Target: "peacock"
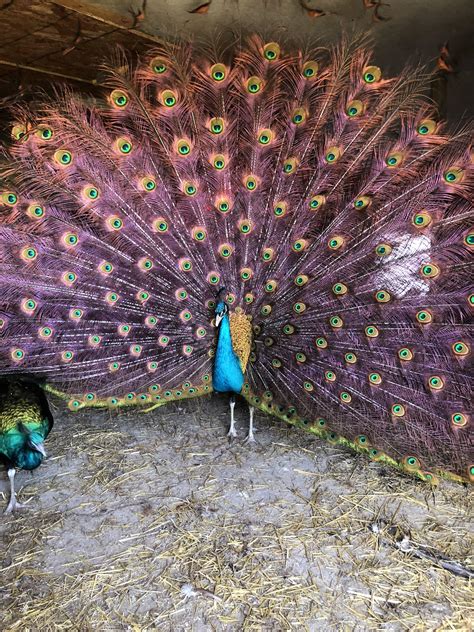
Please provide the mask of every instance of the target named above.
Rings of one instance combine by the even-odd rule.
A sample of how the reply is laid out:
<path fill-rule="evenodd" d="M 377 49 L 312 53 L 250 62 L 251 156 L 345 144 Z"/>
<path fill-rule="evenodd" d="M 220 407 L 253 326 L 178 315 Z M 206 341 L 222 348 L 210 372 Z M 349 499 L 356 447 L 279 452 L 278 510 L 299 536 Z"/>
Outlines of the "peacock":
<path fill-rule="evenodd" d="M 36 469 L 46 456 L 44 442 L 53 426 L 53 418 L 45 395 L 42 389 L 38 384 L 18 379 L 8 379 L 2 378 L 0 382 L 0 461 L 5 464 L 10 482 L 10 500 L 4 513 L 9 514 L 24 506 L 16 501 L 14 483 L 16 468 L 30 470 Z"/>
<path fill-rule="evenodd" d="M 407 68 L 398 77 L 386 78 L 372 60 L 370 45 L 344 38 L 332 48 L 309 43 L 298 48 L 254 35 L 228 45 L 163 42 L 136 61 L 120 50 L 104 70 L 103 99 L 83 97 L 65 87 L 12 111 L 11 141 L 3 152 L 1 179 L 0 372 L 5 375 L 27 374 L 43 381 L 47 391 L 67 400 L 70 410 L 96 407 L 154 409 L 169 402 L 219 392 L 230 393 L 230 438 L 236 435 L 234 416 L 235 395 L 240 395 L 250 404 L 249 442 L 254 440 L 254 409 L 434 484 L 441 475 L 460 482 L 474 480 L 470 366 L 471 342 L 474 163 L 469 125 L 448 135 L 425 94 L 428 76 L 421 68 Z"/>

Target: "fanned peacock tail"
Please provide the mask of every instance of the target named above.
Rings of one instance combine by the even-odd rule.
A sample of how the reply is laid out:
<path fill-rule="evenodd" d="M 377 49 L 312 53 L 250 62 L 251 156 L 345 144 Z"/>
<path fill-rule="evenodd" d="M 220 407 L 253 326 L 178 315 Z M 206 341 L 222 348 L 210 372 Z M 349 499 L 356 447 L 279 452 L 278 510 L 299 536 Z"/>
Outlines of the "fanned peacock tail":
<path fill-rule="evenodd" d="M 243 393 L 250 403 L 327 438 L 434 481 L 434 472 L 465 480 L 472 478 L 473 447 L 469 392 L 472 251 L 473 165 L 468 128 L 447 136 L 422 94 L 427 77 L 412 69 L 393 79 L 384 79 L 364 46 L 344 42 L 333 50 L 309 46 L 297 52 L 255 36 L 232 50 L 210 45 L 206 50 L 164 44 L 133 68 L 121 54 L 107 77 L 107 101 L 92 105 L 65 89 L 32 111 L 18 110 L 12 131 L 14 141 L 6 153 L 1 186 L 1 372 L 25 372 L 45 378 L 49 389 L 70 398 L 70 407 L 142 405 L 148 408 L 172 399 L 195 396 L 212 391 L 212 358 L 216 338 L 212 318 L 218 288 L 225 286 L 233 317 L 234 345 L 243 363 L 250 352 Z M 253 334 L 251 351 L 245 322 L 251 319 Z"/>

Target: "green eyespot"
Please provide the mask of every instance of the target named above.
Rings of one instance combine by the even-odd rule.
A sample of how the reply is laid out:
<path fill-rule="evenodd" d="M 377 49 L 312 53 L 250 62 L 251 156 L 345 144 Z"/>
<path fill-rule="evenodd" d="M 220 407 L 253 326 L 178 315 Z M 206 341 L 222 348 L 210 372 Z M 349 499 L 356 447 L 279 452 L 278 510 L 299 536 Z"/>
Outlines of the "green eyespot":
<path fill-rule="evenodd" d="M 365 83 L 371 84 L 379 82 L 381 78 L 382 74 L 380 68 L 376 66 L 367 66 L 363 72 L 363 79 Z"/>
<path fill-rule="evenodd" d="M 168 89 L 169 90 L 164 90 L 160 93 L 159 98 L 160 103 L 166 108 L 170 108 L 174 107 L 177 103 L 178 99 L 176 93 Z"/>
<path fill-rule="evenodd" d="M 246 82 L 246 90 L 251 94 L 255 94 L 259 93 L 262 88 L 263 84 L 263 81 L 257 76 L 251 76 Z"/>
<path fill-rule="evenodd" d="M 133 146 L 131 142 L 128 138 L 120 138 L 116 141 L 115 146 L 118 152 L 123 155 L 127 155 L 131 153 L 133 148 Z"/>
<path fill-rule="evenodd" d="M 72 153 L 66 150 L 60 149 L 61 150 L 57 150 L 54 154 L 54 159 L 56 163 L 60 166 L 64 167 L 69 165 L 71 164 L 73 160 Z"/>
<path fill-rule="evenodd" d="M 220 63 L 217 63 L 210 67 L 210 74 L 213 80 L 217 82 L 221 82 L 226 78 L 227 74 L 227 70 L 225 65 Z"/>
<path fill-rule="evenodd" d="M 261 130 L 260 131 L 257 136 L 257 139 L 260 145 L 266 145 L 270 144 L 273 139 L 273 134 L 271 130 L 267 128 Z"/>
<path fill-rule="evenodd" d="M 208 127 L 211 132 L 212 133 L 216 135 L 221 134 L 224 130 L 224 120 L 219 117 L 215 117 L 209 120 Z"/>
<path fill-rule="evenodd" d="M 152 70 L 155 74 L 161 74 L 159 75 L 166 73 L 167 69 L 167 62 L 164 58 L 160 57 L 154 57 L 150 63 L 150 66 Z"/>
<path fill-rule="evenodd" d="M 350 117 L 353 118 L 359 116 L 363 113 L 364 109 L 364 106 L 362 102 L 358 100 L 353 100 L 347 104 L 346 110 L 346 114 Z"/>
<path fill-rule="evenodd" d="M 414 355 L 411 349 L 407 347 L 404 347 L 398 350 L 398 356 L 400 360 L 405 361 L 410 361 L 413 359 Z"/>
<path fill-rule="evenodd" d="M 124 109 L 127 105 L 129 100 L 127 93 L 122 90 L 112 90 L 110 97 L 113 106 L 120 109 Z"/>
<path fill-rule="evenodd" d="M 311 60 L 304 63 L 302 69 L 302 74 L 305 79 L 310 80 L 314 79 L 317 75 L 319 66 L 317 62 L 315 61 L 311 61 Z"/>
<path fill-rule="evenodd" d="M 264 45 L 263 50 L 263 55 L 265 59 L 271 62 L 277 60 L 280 56 L 281 52 L 279 44 L 275 42 L 271 42 Z"/>
<path fill-rule="evenodd" d="M 428 135 L 433 134 L 436 130 L 437 125 L 435 121 L 431 119 L 423 119 L 419 124 L 417 128 L 417 133 L 420 135 Z"/>

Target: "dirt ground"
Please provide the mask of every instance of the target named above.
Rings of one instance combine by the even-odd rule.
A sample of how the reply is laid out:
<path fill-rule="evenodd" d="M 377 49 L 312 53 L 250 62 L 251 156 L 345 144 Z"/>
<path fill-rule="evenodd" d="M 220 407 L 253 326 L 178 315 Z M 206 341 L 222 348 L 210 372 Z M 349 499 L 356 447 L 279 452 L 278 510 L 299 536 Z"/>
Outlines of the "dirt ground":
<path fill-rule="evenodd" d="M 36 472 L 18 474 L 19 500 L 29 503 L 29 508 L 12 516 L 0 516 L 0 628 L 5 631 L 55 630 L 102 631 L 203 631 L 438 630 L 467 630 L 474 619 L 472 582 L 439 567 L 436 563 L 401 550 L 397 544 L 405 534 L 415 546 L 436 555 L 440 553 L 473 567 L 472 492 L 465 486 L 442 482 L 434 492 L 424 484 L 335 447 L 259 413 L 256 418 L 258 445 L 243 445 L 248 419 L 245 405 L 236 406 L 239 436 L 231 445 L 225 436 L 229 410 L 225 398 L 215 397 L 169 405 L 149 414 L 94 412 L 66 413 L 56 409 L 56 425 L 47 443 L 49 458 Z M 0 475 L 0 502 L 6 507 L 8 482 L 5 474 Z"/>

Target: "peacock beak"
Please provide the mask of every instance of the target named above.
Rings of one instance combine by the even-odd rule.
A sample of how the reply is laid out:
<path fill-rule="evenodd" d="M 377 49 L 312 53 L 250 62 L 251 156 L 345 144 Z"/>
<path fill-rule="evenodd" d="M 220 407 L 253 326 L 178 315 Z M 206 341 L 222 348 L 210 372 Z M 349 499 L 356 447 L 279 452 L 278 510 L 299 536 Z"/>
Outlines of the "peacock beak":
<path fill-rule="evenodd" d="M 216 314 L 215 319 L 215 324 L 216 328 L 218 327 L 224 316 L 224 314 Z"/>
<path fill-rule="evenodd" d="M 43 443 L 42 442 L 40 443 L 32 443 L 32 445 L 36 451 L 40 452 L 45 459 L 47 456 L 47 454 Z"/>

